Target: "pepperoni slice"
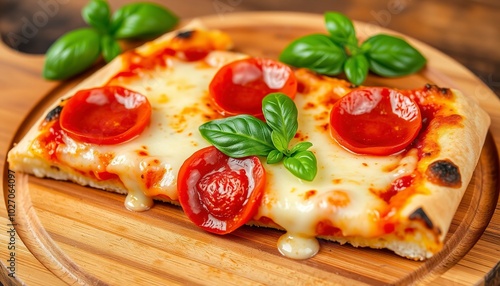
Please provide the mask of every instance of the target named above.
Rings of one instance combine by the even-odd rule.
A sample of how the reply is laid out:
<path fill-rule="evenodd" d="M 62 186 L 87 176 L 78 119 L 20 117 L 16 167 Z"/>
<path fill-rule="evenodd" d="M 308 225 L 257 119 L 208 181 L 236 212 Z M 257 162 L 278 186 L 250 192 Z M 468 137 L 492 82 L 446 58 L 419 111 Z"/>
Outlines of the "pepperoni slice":
<path fill-rule="evenodd" d="M 264 190 L 265 182 L 265 171 L 259 159 L 254 156 L 238 159 L 229 157 L 212 146 L 209 146 L 196 152 L 186 160 L 179 171 L 178 182 L 179 201 L 185 213 L 191 221 L 206 231 L 218 234 L 225 234 L 233 231 L 250 220 L 256 213 Z"/>
<path fill-rule="evenodd" d="M 409 97 L 395 90 L 377 87 L 370 87 L 352 91 L 334 104 L 330 114 L 330 128 L 332 137 L 342 146 L 355 153 L 373 155 L 390 155 L 404 150 L 416 137 L 422 125 L 421 114 L 417 103 Z"/>
<path fill-rule="evenodd" d="M 217 108 L 222 115 L 227 116 L 242 114 L 249 114 L 262 118 L 262 99 L 268 94 L 274 92 L 281 92 L 293 99 L 297 91 L 297 81 L 293 72 L 287 65 L 270 59 L 258 58 L 248 58 L 232 62 L 222 67 L 216 74 L 210 84 L 209 89 L 210 94 Z"/>
<path fill-rule="evenodd" d="M 139 135 L 149 125 L 151 114 L 151 105 L 145 96 L 136 92 L 117 86 L 107 86 L 96 88 L 83 90 L 79 91 L 72 97 L 67 102 L 61 112 L 60 119 L 61 128 L 71 137 L 82 142 L 106 145 L 117 144 L 127 141 Z"/>

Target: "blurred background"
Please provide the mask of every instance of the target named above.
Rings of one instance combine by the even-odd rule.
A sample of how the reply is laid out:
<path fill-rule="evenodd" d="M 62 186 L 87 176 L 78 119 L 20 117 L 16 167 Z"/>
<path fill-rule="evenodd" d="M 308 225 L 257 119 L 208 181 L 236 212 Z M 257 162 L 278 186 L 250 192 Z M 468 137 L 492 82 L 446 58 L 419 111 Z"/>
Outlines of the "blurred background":
<path fill-rule="evenodd" d="M 325 11 L 339 10 L 354 20 L 370 23 L 408 35 L 438 49 L 470 69 L 500 97 L 500 0 L 357 0 L 349 1 L 327 0 L 276 0 L 272 1 L 258 0 L 148 0 L 164 5 L 184 19 L 206 15 L 218 15 L 222 17 L 226 14 L 244 11 L 295 11 L 321 14 Z M 0 31 L 3 42 L 14 49 L 26 53 L 43 54 L 54 41 L 65 32 L 85 25 L 79 13 L 88 0 L 0 0 Z M 135 2 L 139 0 L 108 0 L 113 10 L 126 3 Z"/>

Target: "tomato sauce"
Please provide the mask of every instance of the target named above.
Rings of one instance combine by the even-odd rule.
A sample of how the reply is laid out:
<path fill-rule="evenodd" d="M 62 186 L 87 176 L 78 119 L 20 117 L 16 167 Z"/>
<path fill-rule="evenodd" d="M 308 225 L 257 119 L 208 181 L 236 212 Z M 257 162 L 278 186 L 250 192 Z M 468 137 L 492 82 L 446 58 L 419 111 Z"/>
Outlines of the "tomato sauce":
<path fill-rule="evenodd" d="M 34 140 L 34 150 L 42 150 L 42 155 L 48 160 L 52 162 L 59 162 L 57 151 L 60 145 L 64 144 L 63 138 L 65 136 L 65 131 L 61 129 L 59 119 L 57 119 L 50 123 L 44 122 L 41 126 L 43 130 L 40 136 Z M 114 179 L 118 179 L 118 175 L 104 171 L 100 171 L 106 169 L 106 167 L 110 162 L 113 157 L 109 154 L 101 154 L 98 156 L 99 160 L 99 164 L 96 168 L 96 170 L 84 171 L 75 169 L 76 171 L 85 176 L 101 181 Z"/>
<path fill-rule="evenodd" d="M 414 181 L 414 177 L 412 176 L 404 176 L 394 181 L 391 185 L 388 190 L 379 194 L 379 197 L 385 201 L 385 202 L 390 203 L 391 199 L 401 191 L 404 190 L 410 186 Z"/>
<path fill-rule="evenodd" d="M 152 55 L 144 56 L 140 54 L 134 50 L 123 53 L 122 56 L 123 67 L 121 71 L 111 78 L 109 82 L 119 78 L 123 78 L 137 76 L 144 71 L 150 71 L 155 69 L 159 67 L 163 68 L 167 67 L 168 63 L 168 57 L 176 55 L 176 51 L 170 48 L 166 48 L 153 53 Z"/>
<path fill-rule="evenodd" d="M 416 148 L 419 161 L 423 159 L 430 158 L 437 156 L 441 150 L 437 140 L 440 133 L 438 131 L 445 125 L 455 126 L 461 122 L 462 117 L 456 114 L 452 105 L 453 99 L 451 91 L 447 89 L 439 88 L 437 86 L 427 85 L 421 89 L 401 91 L 402 93 L 413 98 L 418 105 L 420 110 L 422 121 L 422 127 L 417 136 L 410 144 L 400 156 L 405 156 L 409 150 Z M 380 211 L 380 229 L 383 229 L 385 233 L 393 233 L 397 227 L 393 222 L 392 215 L 407 204 L 409 199 L 417 192 L 417 186 L 421 185 L 423 176 L 416 169 L 413 174 L 402 177 L 396 180 L 385 190 L 371 191 L 388 204 Z M 425 192 L 425 189 L 418 189 L 418 192 Z M 412 229 L 406 229 L 405 231 L 412 231 Z"/>
<path fill-rule="evenodd" d="M 36 150 L 41 150 L 45 153 L 43 155 L 52 161 L 58 161 L 57 154 L 57 149 L 59 145 L 63 143 L 63 135 L 64 131 L 60 127 L 59 121 L 58 119 L 50 123 L 44 122 L 41 127 L 43 131 L 42 131 L 41 135 L 33 143 L 37 145 Z"/>

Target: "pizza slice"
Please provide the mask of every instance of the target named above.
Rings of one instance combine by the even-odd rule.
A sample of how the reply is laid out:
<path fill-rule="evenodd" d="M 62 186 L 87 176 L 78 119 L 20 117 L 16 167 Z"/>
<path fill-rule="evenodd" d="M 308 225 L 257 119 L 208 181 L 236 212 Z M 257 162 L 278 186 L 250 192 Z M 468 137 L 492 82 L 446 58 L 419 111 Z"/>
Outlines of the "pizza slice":
<path fill-rule="evenodd" d="M 429 85 L 413 90 L 399 90 L 382 87 L 355 87 L 343 80 L 321 76 L 304 69 L 293 69 L 275 60 L 258 58 L 230 51 L 232 43 L 228 35 L 220 31 L 207 30 L 195 23 L 168 34 L 120 56 L 70 91 L 53 104 L 8 155 L 9 169 L 125 194 L 125 207 L 133 211 L 146 211 L 157 200 L 180 204 L 190 219 L 205 230 L 221 234 L 229 232 L 244 224 L 276 228 L 285 231 L 278 242 L 278 248 L 285 256 L 301 259 L 313 256 L 319 251 L 318 237 L 355 246 L 390 249 L 399 255 L 416 260 L 429 258 L 441 249 L 451 221 L 475 169 L 490 121 L 489 117 L 474 101 L 455 90 Z M 286 156 L 306 152 L 285 164 L 262 154 L 271 153 L 272 147 L 254 156 L 229 156 L 211 144 L 200 131 L 200 126 L 210 124 L 213 133 L 236 153 L 241 149 L 280 142 L 278 133 L 290 140 L 290 146 L 300 146 L 283 152 Z M 262 111 L 262 103 L 268 93 L 277 94 L 280 102 L 291 102 L 296 109 L 296 125 L 292 132 L 273 123 Z M 314 161 L 317 171 L 312 177 L 297 178 L 302 160 Z M 226 136 L 235 133 L 260 133 L 265 139 L 259 144 Z"/>

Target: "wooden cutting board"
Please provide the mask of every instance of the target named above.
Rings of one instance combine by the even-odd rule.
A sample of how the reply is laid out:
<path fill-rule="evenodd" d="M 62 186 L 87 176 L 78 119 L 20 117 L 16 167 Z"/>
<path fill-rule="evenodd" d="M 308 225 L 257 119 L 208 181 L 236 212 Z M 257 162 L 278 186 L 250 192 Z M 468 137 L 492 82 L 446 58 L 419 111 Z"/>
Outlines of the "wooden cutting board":
<path fill-rule="evenodd" d="M 189 222 L 179 207 L 158 203 L 150 211 L 139 213 L 127 211 L 123 206 L 124 196 L 56 181 L 16 173 L 16 230 L 22 242 L 36 259 L 54 275 L 68 284 L 109 285 L 222 285 L 332 285 L 369 285 L 435 283 L 466 285 L 488 281 L 496 284 L 494 268 L 500 260 L 500 218 L 498 198 L 499 186 L 498 176 L 499 172 L 497 148 L 500 141 L 500 102 L 490 90 L 467 70 L 448 57 L 424 44 L 411 40 L 428 59 L 429 64 L 421 73 L 400 79 L 384 79 L 372 76 L 368 80 L 367 85 L 385 85 L 400 88 L 414 88 L 429 83 L 460 89 L 467 95 L 476 98 L 492 117 L 492 124 L 480 160 L 470 184 L 454 218 L 443 251 L 425 262 L 410 261 L 383 250 L 359 249 L 322 241 L 320 253 L 313 258 L 300 261 L 284 258 L 277 252 L 276 243 L 282 232 L 268 229 L 244 227 L 229 235 L 218 236 L 205 233 Z M 0 127 L 2 139 L 2 156 L 5 178 L 7 173 L 5 157 L 8 148 L 24 134 L 47 106 L 85 77 L 58 83 L 49 83 L 39 80 L 27 82 L 23 79 L 37 78 L 42 66 L 42 58 L 16 54 L 12 57 L 7 53 L 0 53 L 0 61 L 8 70 L 15 71 L 0 82 L 17 95 L 0 108 L 0 119 L 8 126 Z M 276 58 L 281 49 L 294 38 L 314 32 L 324 32 L 322 16 L 316 15 L 281 13 L 242 13 L 201 18 L 207 26 L 224 30 L 232 36 L 236 44 L 235 49 L 252 55 Z M 357 34 L 362 37 L 375 33 L 386 32 L 380 28 L 356 22 Z M 24 85 L 32 85 L 27 94 Z M 28 266 L 21 271 L 30 271 Z M 7 194 L 4 187 L 4 200 Z"/>

